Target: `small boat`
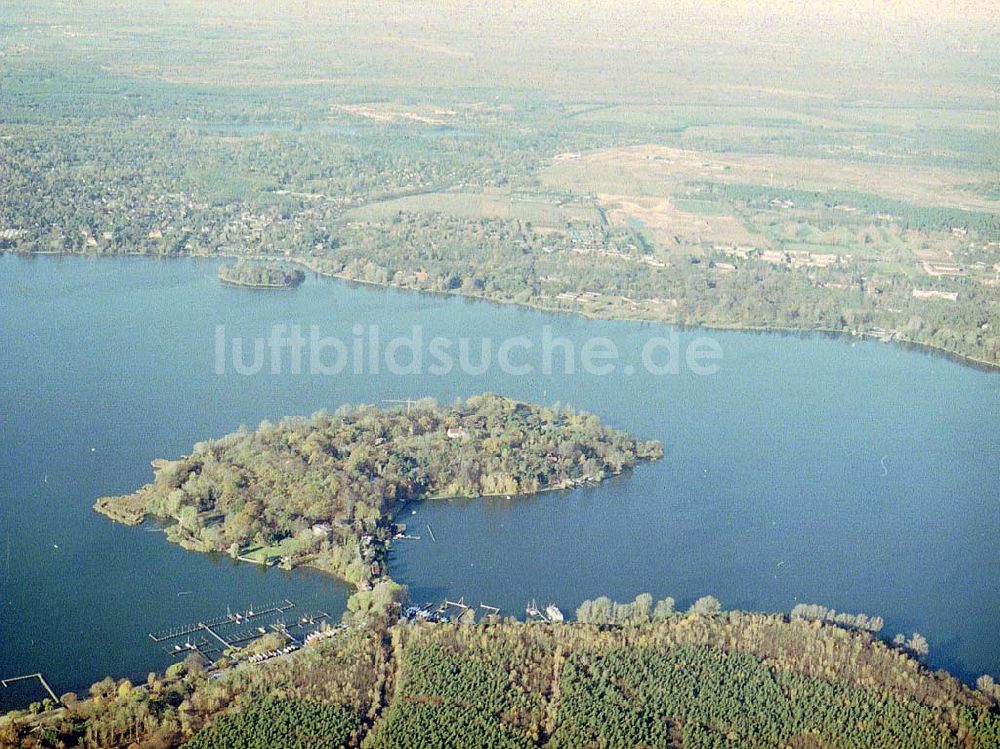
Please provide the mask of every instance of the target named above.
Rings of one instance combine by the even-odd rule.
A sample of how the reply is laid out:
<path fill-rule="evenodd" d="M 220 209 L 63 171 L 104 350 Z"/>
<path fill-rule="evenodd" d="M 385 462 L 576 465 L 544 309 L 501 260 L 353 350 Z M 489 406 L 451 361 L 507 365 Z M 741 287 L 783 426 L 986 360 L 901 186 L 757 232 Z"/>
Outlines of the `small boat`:
<path fill-rule="evenodd" d="M 549 604 L 545 610 L 550 622 L 564 622 L 564 617 L 560 609 L 553 604 Z"/>

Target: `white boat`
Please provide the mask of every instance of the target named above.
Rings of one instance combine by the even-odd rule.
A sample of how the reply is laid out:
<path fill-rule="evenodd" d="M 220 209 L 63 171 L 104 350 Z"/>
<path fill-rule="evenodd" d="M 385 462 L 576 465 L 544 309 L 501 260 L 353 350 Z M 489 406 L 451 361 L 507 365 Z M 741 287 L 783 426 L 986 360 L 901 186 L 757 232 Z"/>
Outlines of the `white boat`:
<path fill-rule="evenodd" d="M 549 604 L 545 610 L 547 617 L 550 622 L 564 622 L 564 617 L 560 609 L 553 604 Z"/>

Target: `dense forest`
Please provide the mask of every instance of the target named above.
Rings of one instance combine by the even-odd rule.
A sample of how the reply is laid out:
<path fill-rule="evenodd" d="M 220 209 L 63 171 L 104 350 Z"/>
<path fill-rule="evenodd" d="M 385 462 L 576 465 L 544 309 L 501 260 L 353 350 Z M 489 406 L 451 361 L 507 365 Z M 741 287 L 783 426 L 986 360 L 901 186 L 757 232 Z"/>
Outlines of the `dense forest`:
<path fill-rule="evenodd" d="M 218 273 L 220 280 L 226 283 L 243 286 L 266 288 L 282 288 L 294 286 L 302 283 L 305 279 L 305 273 L 300 269 L 274 265 L 254 263 L 241 260 L 234 264 L 228 264 L 220 266 Z"/>
<path fill-rule="evenodd" d="M 174 520 L 167 537 L 193 550 L 222 552 L 261 563 L 309 564 L 329 571 L 364 589 L 386 578 L 386 547 L 399 529 L 389 521 L 399 503 L 432 498 L 528 494 L 600 481 L 644 461 L 661 458 L 663 448 L 602 425 L 596 416 L 564 407 L 546 408 L 487 394 L 443 407 L 428 399 L 388 410 L 370 406 L 343 407 L 334 414 L 319 412 L 308 418 L 290 418 L 195 445 L 191 454 L 174 461 L 156 461 L 155 479 L 132 495 L 99 499 L 94 507 L 115 520 L 135 524 L 148 514 Z M 388 593 L 384 587 L 375 587 L 380 596 Z"/>
<path fill-rule="evenodd" d="M 93 686 L 87 699 L 65 694 L 62 708 L 35 715 L 21 712 L 0 720 L 0 747 L 107 749 L 113 747 L 219 749 L 287 749 L 300 746 L 409 747 L 683 747 L 821 747 L 841 749 L 949 747 L 975 749 L 997 746 L 1000 739 L 1000 689 L 985 679 L 975 691 L 942 672 L 929 673 L 912 654 L 879 641 L 871 633 L 834 623 L 720 609 L 708 596 L 679 613 L 670 598 L 657 602 L 643 594 L 630 604 L 610 604 L 623 615 L 617 623 L 527 623 L 488 617 L 477 623 L 409 623 L 367 619 L 289 655 L 256 667 L 225 662 L 206 670 L 193 658 L 140 685 L 107 679 Z"/>

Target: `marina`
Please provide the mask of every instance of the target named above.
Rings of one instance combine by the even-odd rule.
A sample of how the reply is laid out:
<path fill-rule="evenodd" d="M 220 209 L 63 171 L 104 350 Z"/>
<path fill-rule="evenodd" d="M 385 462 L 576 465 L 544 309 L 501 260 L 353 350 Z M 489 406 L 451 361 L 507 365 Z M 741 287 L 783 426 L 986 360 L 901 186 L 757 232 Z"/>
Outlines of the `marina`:
<path fill-rule="evenodd" d="M 282 615 L 296 606 L 293 602 L 287 600 L 280 603 L 236 613 L 227 612 L 226 616 L 203 622 L 184 625 L 150 636 L 155 642 L 168 643 L 163 651 L 173 657 L 195 652 L 210 662 L 227 650 L 241 648 L 253 641 L 271 632 L 280 634 L 296 647 L 301 646 L 308 636 L 330 621 L 331 617 L 328 612 L 320 610 L 304 614 L 287 623 Z M 244 624 L 251 620 L 259 620 L 267 616 L 278 616 L 274 621 L 245 629 L 240 629 L 230 632 L 225 630 L 239 624 Z M 185 638 L 183 643 L 177 642 L 181 637 Z"/>
<path fill-rule="evenodd" d="M 154 633 L 150 633 L 149 637 L 155 642 L 163 642 L 195 633 L 202 630 L 211 632 L 211 628 L 234 623 L 240 623 L 271 614 L 283 612 L 294 608 L 295 604 L 287 599 L 281 602 L 254 609 L 250 608 L 244 611 L 235 613 L 227 612 L 226 616 L 203 622 L 188 624 Z"/>

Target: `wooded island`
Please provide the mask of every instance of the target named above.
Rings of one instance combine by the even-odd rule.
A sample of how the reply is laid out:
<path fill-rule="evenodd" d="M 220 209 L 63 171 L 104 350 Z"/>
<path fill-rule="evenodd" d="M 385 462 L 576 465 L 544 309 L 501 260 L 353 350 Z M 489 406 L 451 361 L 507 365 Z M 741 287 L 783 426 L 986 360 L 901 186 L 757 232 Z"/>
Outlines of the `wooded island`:
<path fill-rule="evenodd" d="M 662 458 L 661 444 L 643 441 L 603 425 L 596 416 L 566 408 L 533 406 L 490 393 L 444 407 L 425 399 L 393 410 L 359 405 L 260 425 L 255 431 L 241 430 L 217 440 L 196 443 L 191 455 L 172 461 L 154 461 L 155 479 L 131 495 L 101 498 L 94 508 L 116 521 L 137 525 L 147 514 L 177 521 L 166 530 L 169 539 L 191 550 L 224 552 L 251 562 L 317 566 L 354 584 L 364 592 L 379 583 L 378 595 L 390 594 L 395 585 L 387 578 L 385 556 L 388 542 L 403 529 L 391 520 L 400 503 L 431 498 L 528 494 L 600 481 L 642 461 Z"/>
<path fill-rule="evenodd" d="M 286 288 L 296 286 L 302 283 L 305 278 L 305 273 L 300 269 L 267 264 L 254 263 L 241 260 L 233 264 L 220 265 L 218 272 L 219 279 L 226 284 L 258 288 Z"/>

